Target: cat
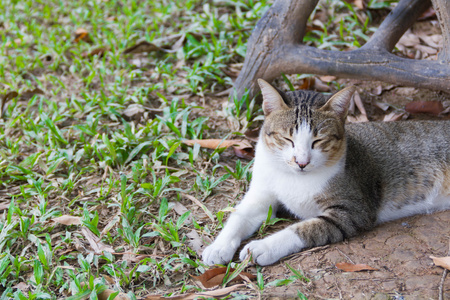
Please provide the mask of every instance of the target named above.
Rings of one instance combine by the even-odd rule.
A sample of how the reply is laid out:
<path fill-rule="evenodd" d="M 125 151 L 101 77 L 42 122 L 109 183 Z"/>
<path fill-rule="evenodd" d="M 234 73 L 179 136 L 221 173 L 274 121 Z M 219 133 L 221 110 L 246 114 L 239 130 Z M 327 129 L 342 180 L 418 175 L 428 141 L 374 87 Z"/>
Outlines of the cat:
<path fill-rule="evenodd" d="M 202 255 L 204 263 L 208 265 L 229 263 L 243 240 L 251 236 L 266 219 L 270 208 L 273 217 L 278 208 L 286 209 L 302 220 L 264 238 L 247 243 L 238 257 L 243 261 L 250 253 L 254 262 L 263 266 L 275 263 L 283 257 L 300 251 L 304 249 L 338 242 L 373 228 L 376 224 L 411 215 L 431 212 L 450 208 L 450 121 L 420 121 L 376 122 L 345 124 L 348 109 L 355 87 L 348 87 L 336 93 L 328 100 L 322 94 L 308 91 L 281 92 L 260 78 L 258 82 L 262 93 L 265 120 L 257 144 L 252 179 L 249 189 L 241 202 L 230 216 L 223 229 L 213 243 L 206 248 Z"/>

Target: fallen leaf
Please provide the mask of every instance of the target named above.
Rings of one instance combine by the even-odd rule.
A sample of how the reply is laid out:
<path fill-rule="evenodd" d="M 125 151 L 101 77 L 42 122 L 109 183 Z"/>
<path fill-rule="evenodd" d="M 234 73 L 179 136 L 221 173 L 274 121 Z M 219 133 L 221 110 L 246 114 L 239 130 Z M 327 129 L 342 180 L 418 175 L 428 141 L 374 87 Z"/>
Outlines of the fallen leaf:
<path fill-rule="evenodd" d="M 93 249 L 96 254 L 100 254 L 104 251 L 106 251 L 112 253 L 114 252 L 114 249 L 113 249 L 109 246 L 101 242 L 100 238 L 98 237 L 91 231 L 87 228 L 83 226 L 82 225 L 81 231 L 85 237 L 88 241 L 92 249 Z"/>
<path fill-rule="evenodd" d="M 13 288 L 20 289 L 22 292 L 27 293 L 29 291 L 30 287 L 29 285 L 24 282 L 21 282 L 17 284 L 12 287 Z"/>
<path fill-rule="evenodd" d="M 299 87 L 299 89 L 306 90 L 310 90 L 314 84 L 315 78 L 313 77 L 303 78 L 303 82 Z"/>
<path fill-rule="evenodd" d="M 410 113 L 412 114 L 423 113 L 427 113 L 435 115 L 438 115 L 445 110 L 444 109 L 442 102 L 438 101 L 414 101 L 405 105 L 405 110 Z"/>
<path fill-rule="evenodd" d="M 194 279 L 199 281 L 205 288 L 210 288 L 221 285 L 225 276 L 227 271 L 227 267 L 220 267 L 218 268 L 210 269 L 206 271 L 202 275 L 198 276 L 190 276 L 194 278 Z M 241 276 L 241 274 L 247 276 L 250 280 L 256 279 L 256 275 L 251 274 L 246 272 L 242 272 L 230 281 L 232 282 L 241 281 L 244 279 Z M 230 268 L 229 271 L 229 275 L 236 269 Z"/>
<path fill-rule="evenodd" d="M 365 9 L 366 5 L 365 1 L 363 0 L 354 0 L 354 4 L 358 9 L 363 10 Z"/>
<path fill-rule="evenodd" d="M 148 52 L 159 51 L 163 51 L 165 50 L 161 48 L 152 43 L 145 41 L 141 41 L 141 42 L 124 50 L 124 54 L 132 54 Z"/>
<path fill-rule="evenodd" d="M 13 91 L 6 93 L 3 97 L 0 107 L 0 119 L 3 115 L 3 111 L 7 108 L 5 108 L 6 103 L 12 99 L 18 96 L 18 93 L 16 91 Z"/>
<path fill-rule="evenodd" d="M 203 241 L 199 235 L 196 230 L 191 230 L 190 232 L 185 235 L 189 238 L 188 242 L 188 246 L 193 250 L 199 255 L 201 255 L 203 251 L 203 246 L 205 246 L 204 242 Z"/>
<path fill-rule="evenodd" d="M 38 94 L 40 95 L 44 95 L 44 93 L 41 89 L 37 88 L 32 89 L 34 90 L 27 90 L 21 93 L 19 97 L 23 100 L 28 100 L 32 98 L 33 96 Z"/>
<path fill-rule="evenodd" d="M 383 91 L 383 89 L 381 85 L 378 85 L 378 86 L 372 89 L 371 88 L 371 93 L 374 95 L 381 95 L 381 94 Z"/>
<path fill-rule="evenodd" d="M 141 41 L 134 45 L 124 50 L 124 54 L 134 54 L 148 52 L 160 51 L 168 53 L 173 53 L 175 52 L 182 47 L 185 41 L 186 37 L 183 33 L 179 38 L 172 46 L 161 46 L 161 47 L 147 41 Z"/>
<path fill-rule="evenodd" d="M 242 149 L 250 147 L 251 148 L 252 148 L 251 144 L 246 140 L 233 140 L 211 139 L 205 139 L 203 140 L 184 140 L 183 143 L 189 146 L 192 146 L 197 143 L 198 144 L 202 147 L 211 149 L 222 148 L 234 147 Z"/>
<path fill-rule="evenodd" d="M 9 208 L 10 203 L 2 203 L 4 202 L 0 203 L 0 211 L 5 210 Z"/>
<path fill-rule="evenodd" d="M 104 47 L 98 47 L 100 48 L 93 49 L 93 50 L 89 52 L 90 51 L 83 52 L 81 55 L 81 57 L 85 58 L 90 57 L 97 55 L 98 57 L 102 57 L 108 50 L 108 48 Z"/>
<path fill-rule="evenodd" d="M 62 215 L 64 216 L 57 217 L 52 219 L 53 222 L 59 223 L 65 225 L 80 225 L 81 223 L 81 218 L 79 217 L 67 215 Z"/>
<path fill-rule="evenodd" d="M 320 92 L 327 92 L 331 90 L 330 86 L 328 85 L 318 78 L 315 78 L 313 85 L 312 84 L 313 89 L 314 89 Z"/>
<path fill-rule="evenodd" d="M 125 118 L 127 121 L 136 120 L 136 121 L 140 120 L 142 115 L 145 111 L 145 108 L 140 104 L 135 103 L 130 105 L 123 111 L 123 114 Z"/>
<path fill-rule="evenodd" d="M 405 112 L 398 113 L 394 112 L 392 112 L 387 115 L 384 116 L 383 120 L 384 122 L 397 121 L 401 119 L 404 119 L 408 117 L 407 113 Z"/>
<path fill-rule="evenodd" d="M 432 258 L 434 263 L 436 266 L 439 266 L 447 269 L 450 270 L 450 256 L 444 257 L 438 257 L 430 256 L 431 260 Z"/>
<path fill-rule="evenodd" d="M 337 77 L 329 75 L 326 75 L 318 77 L 321 81 L 328 83 L 333 81 L 336 80 Z"/>
<path fill-rule="evenodd" d="M 411 31 L 409 28 L 403 35 L 398 42 L 396 46 L 398 48 L 402 51 L 403 51 L 405 47 L 412 47 L 417 45 L 420 44 L 420 40 L 418 36 Z"/>
<path fill-rule="evenodd" d="M 356 90 L 351 101 L 354 105 L 352 104 L 349 106 L 353 108 L 355 106 L 357 107 L 361 114 L 354 116 L 349 115 L 347 116 L 347 120 L 352 123 L 368 122 L 367 114 L 360 96 L 358 92 Z"/>
<path fill-rule="evenodd" d="M 390 105 L 388 103 L 382 102 L 375 102 L 374 105 L 384 111 L 387 111 L 389 109 Z"/>
<path fill-rule="evenodd" d="M 110 295 L 116 292 L 116 291 L 109 289 L 107 289 L 97 295 L 98 299 L 99 300 L 107 300 Z M 130 299 L 127 294 L 123 293 L 119 293 L 119 294 L 115 296 L 114 300 L 128 300 Z"/>
<path fill-rule="evenodd" d="M 416 88 L 412 87 L 399 87 L 395 89 L 395 94 L 403 96 L 410 96 L 415 94 L 419 91 Z"/>
<path fill-rule="evenodd" d="M 78 28 L 75 32 L 75 37 L 74 42 L 77 43 L 81 41 L 90 42 L 92 41 L 87 30 L 83 28 Z"/>
<path fill-rule="evenodd" d="M 379 270 L 374 268 L 373 268 L 365 264 L 353 264 L 351 263 L 344 262 L 340 263 L 336 263 L 336 267 L 341 270 L 345 272 L 350 272 L 369 271 L 374 271 Z"/>
<path fill-rule="evenodd" d="M 239 284 L 228 287 L 214 290 L 195 293 L 184 294 L 170 297 L 165 297 L 161 295 L 150 295 L 140 299 L 145 300 L 162 300 L 166 299 L 175 300 L 190 300 L 206 298 L 210 298 L 221 299 L 227 296 L 238 289 L 246 286 L 243 284 Z"/>

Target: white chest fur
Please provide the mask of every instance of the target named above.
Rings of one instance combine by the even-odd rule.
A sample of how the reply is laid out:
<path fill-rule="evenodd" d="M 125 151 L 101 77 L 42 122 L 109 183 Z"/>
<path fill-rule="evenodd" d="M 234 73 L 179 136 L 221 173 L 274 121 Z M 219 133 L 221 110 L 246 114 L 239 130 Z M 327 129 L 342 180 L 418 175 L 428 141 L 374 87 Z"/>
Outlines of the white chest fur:
<path fill-rule="evenodd" d="M 252 188 L 263 190 L 275 197 L 278 202 L 281 203 L 293 213 L 303 219 L 311 218 L 320 215 L 322 211 L 314 200 L 315 196 L 321 193 L 328 183 L 331 178 L 336 175 L 343 165 L 339 163 L 331 167 L 323 168 L 307 172 L 300 172 L 300 170 L 293 170 L 286 165 L 284 161 L 279 160 L 260 142 L 257 147 L 255 162 L 253 173 Z"/>

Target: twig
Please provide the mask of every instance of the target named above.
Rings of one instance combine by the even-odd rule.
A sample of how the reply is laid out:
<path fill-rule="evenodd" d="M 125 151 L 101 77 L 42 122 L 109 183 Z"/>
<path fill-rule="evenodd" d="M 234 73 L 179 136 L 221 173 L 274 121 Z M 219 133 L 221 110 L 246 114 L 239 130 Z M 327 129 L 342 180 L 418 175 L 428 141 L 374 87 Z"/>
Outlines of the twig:
<path fill-rule="evenodd" d="M 349 257 L 339 249 L 340 248 L 334 247 L 345 257 L 353 264 L 356 264 L 349 258 L 351 257 Z"/>
<path fill-rule="evenodd" d="M 443 287 L 445 279 L 447 275 L 448 271 L 447 269 L 444 269 L 440 282 L 439 287 L 439 300 L 444 300 L 444 289 Z"/>
<path fill-rule="evenodd" d="M 445 279 L 447 275 L 448 271 L 447 269 L 444 269 L 440 282 L 439 287 L 439 300 L 444 300 L 444 285 Z M 447 255 L 450 256 L 450 240 L 449 243 L 449 249 Z"/>
<path fill-rule="evenodd" d="M 194 197 L 190 195 L 183 193 L 181 193 L 181 195 L 190 200 L 199 206 L 206 214 L 212 221 L 213 222 L 215 222 L 214 218 L 212 214 L 206 206 L 197 199 Z"/>

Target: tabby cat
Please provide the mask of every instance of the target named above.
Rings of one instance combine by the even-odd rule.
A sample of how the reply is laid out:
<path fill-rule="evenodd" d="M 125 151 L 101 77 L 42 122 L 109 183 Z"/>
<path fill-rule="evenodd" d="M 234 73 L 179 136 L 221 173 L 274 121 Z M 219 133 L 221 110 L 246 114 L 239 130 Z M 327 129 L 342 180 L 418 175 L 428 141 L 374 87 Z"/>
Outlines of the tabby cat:
<path fill-rule="evenodd" d="M 309 91 L 299 91 L 282 93 L 260 78 L 258 82 L 262 91 L 265 120 L 257 145 L 252 181 L 249 189 L 242 201 L 230 216 L 224 228 L 213 243 L 203 251 L 203 261 L 209 265 L 226 263 L 230 261 L 242 241 L 254 233 L 266 218 L 270 207 L 273 214 L 282 207 L 303 220 L 263 239 L 250 242 L 242 250 L 239 257 L 242 261 L 251 253 L 254 261 L 260 265 L 273 264 L 283 257 L 306 248 L 335 243 L 369 229 L 379 223 L 415 214 L 427 213 L 450 208 L 450 121 L 434 121 L 374 122 L 344 125 L 350 101 L 356 88 L 350 86 L 338 92 L 328 100 L 321 94 Z"/>

